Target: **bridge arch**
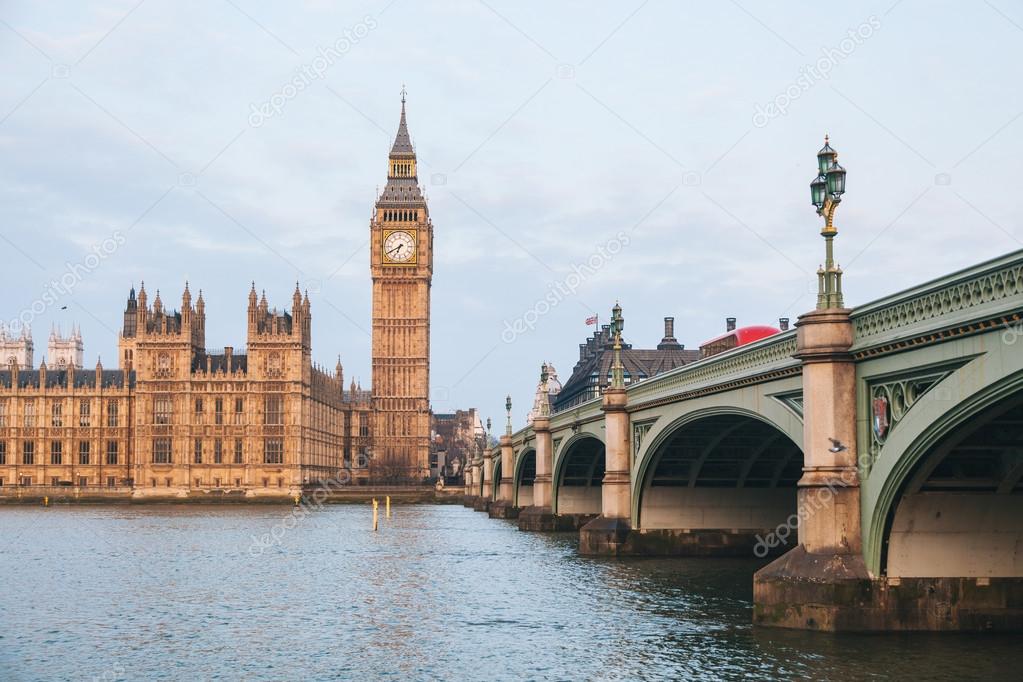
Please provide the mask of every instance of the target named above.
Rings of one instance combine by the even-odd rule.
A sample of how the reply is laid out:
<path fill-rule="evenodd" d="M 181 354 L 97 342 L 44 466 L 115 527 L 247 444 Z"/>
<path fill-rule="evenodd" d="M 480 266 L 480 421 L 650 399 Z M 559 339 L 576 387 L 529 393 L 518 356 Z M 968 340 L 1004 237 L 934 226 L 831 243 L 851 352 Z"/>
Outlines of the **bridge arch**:
<path fill-rule="evenodd" d="M 496 501 L 499 497 L 500 489 L 500 482 L 502 474 L 502 462 L 500 454 L 494 455 L 493 466 L 493 481 L 491 495 L 492 499 Z"/>
<path fill-rule="evenodd" d="M 774 421 L 760 412 L 733 406 L 712 406 L 686 413 L 665 424 L 646 444 L 634 468 L 633 527 L 644 529 L 703 529 L 765 532 L 785 523 L 796 510 L 796 484 L 802 473 L 801 424 L 798 419 Z"/>
<path fill-rule="evenodd" d="M 515 458 L 515 468 L 513 480 L 513 506 L 520 507 L 531 506 L 533 501 L 533 482 L 536 476 L 536 452 L 534 447 L 524 447 Z"/>
<path fill-rule="evenodd" d="M 990 372 L 1006 369 L 991 361 L 978 364 L 979 357 L 953 373 L 924 395 L 906 414 L 879 451 L 862 490 L 865 559 L 872 574 L 896 577 L 1023 577 L 1023 459 L 1023 368 L 997 379 Z"/>
<path fill-rule="evenodd" d="M 554 467 L 552 490 L 552 509 L 555 514 L 575 514 L 598 515 L 602 512 L 602 485 L 605 469 L 605 444 L 601 439 L 591 433 L 579 432 L 568 439 L 560 447 Z"/>

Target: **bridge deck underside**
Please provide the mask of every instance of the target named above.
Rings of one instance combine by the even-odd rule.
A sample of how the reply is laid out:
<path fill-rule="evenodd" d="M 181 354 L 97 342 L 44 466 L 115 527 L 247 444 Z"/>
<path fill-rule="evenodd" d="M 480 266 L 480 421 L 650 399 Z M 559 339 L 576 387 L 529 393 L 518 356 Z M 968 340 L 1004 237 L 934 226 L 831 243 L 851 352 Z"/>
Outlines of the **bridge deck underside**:
<path fill-rule="evenodd" d="M 989 409 L 934 446 L 907 481 L 891 525 L 887 555 L 887 575 L 904 577 L 1023 577 L 1023 395 Z"/>
<path fill-rule="evenodd" d="M 739 415 L 718 415 L 684 425 L 660 447 L 643 487 L 640 508 L 640 529 L 721 529 L 735 531 L 767 530 L 782 524 L 796 509 L 796 484 L 802 473 L 802 454 L 794 443 L 774 427 L 762 421 Z"/>
<path fill-rule="evenodd" d="M 601 487 L 605 472 L 605 451 L 603 443 L 594 438 L 586 438 L 573 445 L 566 454 L 558 490 L 557 502 L 559 514 L 587 514 L 596 515 L 601 513 L 602 499 Z"/>

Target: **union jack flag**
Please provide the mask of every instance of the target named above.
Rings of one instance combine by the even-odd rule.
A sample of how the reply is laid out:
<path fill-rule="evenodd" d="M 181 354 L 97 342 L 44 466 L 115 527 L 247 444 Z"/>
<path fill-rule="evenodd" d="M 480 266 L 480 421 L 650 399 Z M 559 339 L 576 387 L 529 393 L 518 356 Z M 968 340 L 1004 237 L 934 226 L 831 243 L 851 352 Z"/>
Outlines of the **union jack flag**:
<path fill-rule="evenodd" d="M 587 326 L 592 325 L 596 325 L 598 320 L 598 319 L 597 315 L 593 315 L 593 316 L 586 318 L 585 323 Z"/>

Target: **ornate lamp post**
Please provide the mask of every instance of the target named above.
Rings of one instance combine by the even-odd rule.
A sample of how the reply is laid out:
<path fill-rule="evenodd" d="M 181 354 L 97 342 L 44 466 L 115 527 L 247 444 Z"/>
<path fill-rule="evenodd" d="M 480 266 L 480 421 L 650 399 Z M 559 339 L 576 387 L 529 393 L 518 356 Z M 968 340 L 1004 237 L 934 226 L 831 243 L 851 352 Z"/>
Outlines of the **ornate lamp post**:
<path fill-rule="evenodd" d="M 506 435 L 510 437 L 512 434 L 512 417 L 511 419 L 512 401 L 509 393 L 506 397 Z"/>
<path fill-rule="evenodd" d="M 826 257 L 824 265 L 818 270 L 818 309 L 843 308 L 841 285 L 842 269 L 834 262 L 833 241 L 838 232 L 833 223 L 834 214 L 845 190 L 846 180 L 846 171 L 837 161 L 838 153 L 830 146 L 828 136 L 825 136 L 825 144 L 817 154 L 819 174 L 810 184 L 812 202 L 815 206 L 818 214 L 824 218 L 825 224 L 821 231 L 826 243 Z"/>

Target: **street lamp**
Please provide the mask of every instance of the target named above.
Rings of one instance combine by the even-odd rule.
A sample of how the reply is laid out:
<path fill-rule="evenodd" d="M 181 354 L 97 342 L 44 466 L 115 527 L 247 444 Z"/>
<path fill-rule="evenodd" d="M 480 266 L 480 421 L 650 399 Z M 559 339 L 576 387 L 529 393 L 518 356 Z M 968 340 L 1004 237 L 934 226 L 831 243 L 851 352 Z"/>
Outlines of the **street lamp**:
<path fill-rule="evenodd" d="M 826 256 L 824 265 L 818 270 L 818 309 L 843 308 L 841 285 L 842 269 L 834 262 L 833 241 L 838 232 L 833 223 L 834 214 L 846 188 L 846 169 L 837 163 L 838 152 L 830 146 L 827 134 L 824 145 L 817 154 L 818 174 L 810 184 L 812 204 L 816 207 L 817 213 L 824 218 L 825 224 L 821 231 L 826 243 Z"/>

